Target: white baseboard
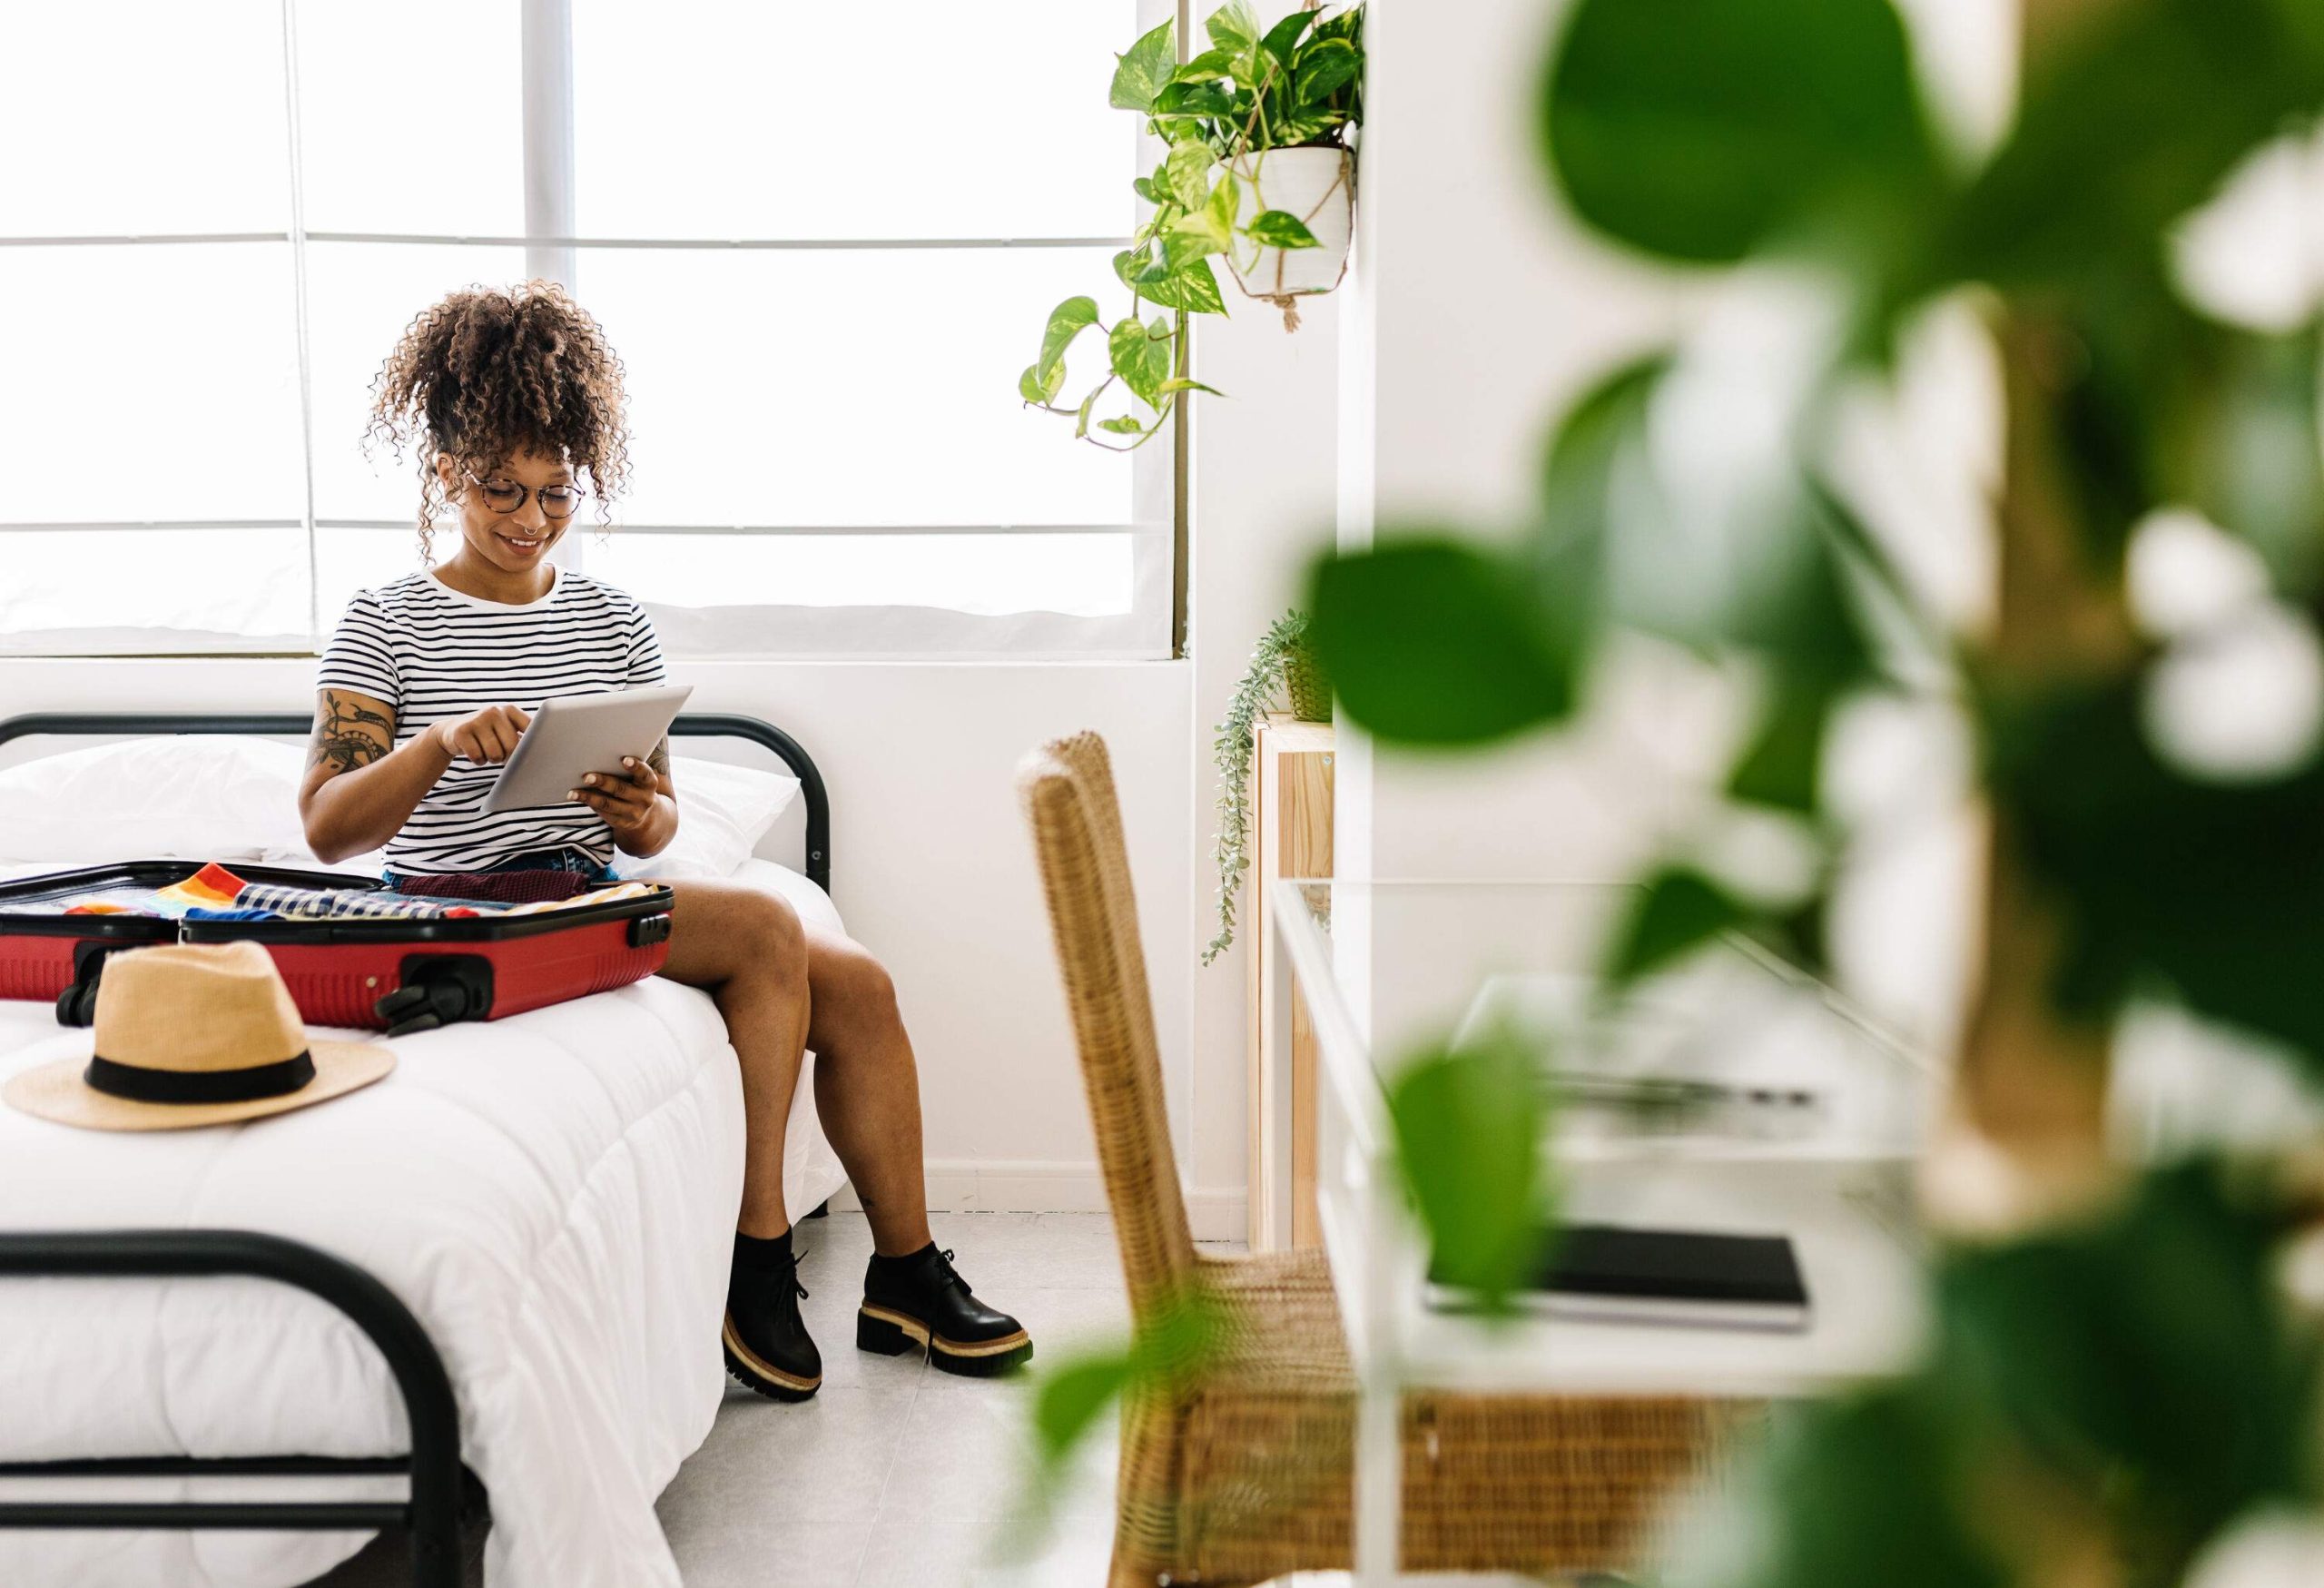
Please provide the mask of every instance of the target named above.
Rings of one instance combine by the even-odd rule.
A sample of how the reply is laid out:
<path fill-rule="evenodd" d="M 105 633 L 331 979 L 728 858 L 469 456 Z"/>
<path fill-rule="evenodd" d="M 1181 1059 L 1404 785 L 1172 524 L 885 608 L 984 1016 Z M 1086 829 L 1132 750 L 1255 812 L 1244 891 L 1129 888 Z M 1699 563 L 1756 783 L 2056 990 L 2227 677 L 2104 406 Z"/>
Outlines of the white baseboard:
<path fill-rule="evenodd" d="M 924 1171 L 931 1212 L 1041 1212 L 1100 1213 L 1109 1210 L 1101 1173 L 1096 1163 L 1037 1160 L 958 1159 L 929 1159 Z M 1240 1241 L 1247 1237 L 1246 1195 L 1242 1188 L 1188 1189 L 1186 1200 L 1193 1238 L 1206 1241 Z M 832 1199 L 833 1208 L 852 1211 L 860 1206 L 851 1187 L 842 1189 Z"/>
<path fill-rule="evenodd" d="M 1246 1193 L 1239 1188 L 1187 1189 L 1187 1210 L 1192 1235 L 1197 1241 L 1245 1242 L 1248 1238 Z"/>

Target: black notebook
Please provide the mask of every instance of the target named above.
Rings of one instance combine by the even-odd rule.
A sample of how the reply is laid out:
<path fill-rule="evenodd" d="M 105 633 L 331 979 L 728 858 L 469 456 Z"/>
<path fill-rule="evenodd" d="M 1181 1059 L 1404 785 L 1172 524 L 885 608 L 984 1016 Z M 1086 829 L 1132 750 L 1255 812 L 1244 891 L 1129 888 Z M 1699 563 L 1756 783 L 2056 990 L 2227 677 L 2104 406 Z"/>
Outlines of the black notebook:
<path fill-rule="evenodd" d="M 1553 1316 L 1730 1327 L 1803 1329 L 1810 1320 L 1809 1298 L 1790 1239 L 1784 1236 L 1741 1235 L 1573 1224 L 1562 1228 L 1541 1274 L 1520 1297 L 1521 1304 Z M 1473 1306 L 1473 1298 L 1431 1273 L 1431 1300 L 1452 1310 Z"/>

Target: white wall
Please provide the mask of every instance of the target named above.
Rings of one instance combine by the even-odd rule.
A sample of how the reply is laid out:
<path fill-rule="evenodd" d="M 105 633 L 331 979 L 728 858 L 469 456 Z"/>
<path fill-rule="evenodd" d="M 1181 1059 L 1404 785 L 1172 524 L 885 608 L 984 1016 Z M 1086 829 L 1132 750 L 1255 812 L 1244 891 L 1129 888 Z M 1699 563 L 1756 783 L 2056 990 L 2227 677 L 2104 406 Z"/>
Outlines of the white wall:
<path fill-rule="evenodd" d="M 1277 310 L 1243 298 L 1221 271 L 1230 316 L 1199 321 L 1195 350 L 1198 376 L 1227 395 L 1201 398 L 1193 414 L 1189 493 L 1193 524 L 1188 638 L 1194 717 L 1191 816 L 1196 851 L 1191 883 L 1193 935 L 1180 962 L 1191 989 L 1191 1141 L 1182 1140 L 1181 1172 L 1195 1190 L 1196 1207 L 1241 1208 L 1246 1157 L 1246 954 L 1254 907 L 1246 889 L 1235 945 L 1209 967 L 1197 969 L 1199 951 L 1216 931 L 1216 878 L 1211 857 L 1217 830 L 1212 735 L 1258 637 L 1276 617 L 1299 600 L 1308 564 L 1333 543 L 1341 293 L 1303 301 L 1300 329 L 1285 334 Z M 1297 0 L 1263 0 L 1257 10 L 1268 24 L 1296 8 Z"/>
<path fill-rule="evenodd" d="M 1464 0 L 1457 5 L 1375 0 L 1371 8 L 1356 278 L 1341 308 L 1349 355 L 1340 388 L 1340 544 L 1356 549 L 1402 520 L 1515 528 L 1531 505 L 1548 422 L 1598 373 L 1673 331 L 1688 307 L 1687 284 L 1592 242 L 1557 210 L 1536 154 L 1533 113 L 1539 62 L 1566 5 L 1531 0 Z M 1700 700 L 1683 671 L 1662 670 L 1620 683 L 1626 703 L 1644 692 L 1652 705 L 1600 710 L 1586 732 L 1557 738 L 1536 735 L 1498 751 L 1423 758 L 1361 745 L 1341 756 L 1339 853 L 1343 875 L 1594 879 L 1620 873 L 1668 817 L 1682 768 L 1700 759 L 1700 745 L 1725 731 L 1716 703 Z"/>
<path fill-rule="evenodd" d="M 1571 0 L 1372 0 L 1357 254 L 1351 285 L 1342 294 L 1338 543 L 1357 549 L 1402 519 L 1513 528 L 1531 500 L 1549 422 L 1596 376 L 1635 350 L 1677 335 L 1709 306 L 1713 281 L 1656 267 L 1593 241 L 1562 212 L 1541 161 L 1534 119 L 1541 62 Z M 1571 733 L 1528 736 L 1494 751 L 1422 758 L 1368 745 L 1342 727 L 1337 855 L 1342 875 L 1600 879 L 1626 874 L 1701 801 L 1743 721 L 1730 682 L 1643 646 L 1626 653 Z M 1836 921 L 1844 981 L 1941 1048 L 1949 1040 L 1970 926 L 1959 885 L 1974 862 L 1969 825 L 1942 811 L 1852 883 Z M 1991 144 L 2012 100 L 2016 0 L 1904 0 L 1927 84 L 1945 127 L 1966 150 Z M 1992 419 L 1974 370 L 1938 369 L 1918 382 L 1904 431 L 1931 439 L 1947 486 L 1967 478 Z M 1944 491 L 1911 561 L 1962 565 L 1938 580 L 1977 585 L 1982 498 L 1972 483 L 1965 513 L 1946 514 Z M 1876 750 L 1943 763 L 1943 733 L 1891 736 Z"/>

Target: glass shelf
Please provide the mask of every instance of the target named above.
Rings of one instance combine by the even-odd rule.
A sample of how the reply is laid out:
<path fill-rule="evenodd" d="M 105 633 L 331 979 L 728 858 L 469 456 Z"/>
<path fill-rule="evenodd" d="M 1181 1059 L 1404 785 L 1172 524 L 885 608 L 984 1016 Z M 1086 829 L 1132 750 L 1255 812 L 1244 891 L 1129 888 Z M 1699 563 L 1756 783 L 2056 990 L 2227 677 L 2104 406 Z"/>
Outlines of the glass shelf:
<path fill-rule="evenodd" d="M 1924 1329 L 1911 1180 L 1940 1080 L 1934 1066 L 1816 979 L 1738 936 L 1727 935 L 1610 999 L 1600 972 L 1610 941 L 1643 895 L 1629 884 L 1284 881 L 1273 884 L 1282 963 L 1305 1000 L 1317 1036 L 1317 1208 L 1352 1348 L 1367 1380 L 1496 1391 L 1775 1396 L 1817 1395 L 1905 1366 Z M 1783 1329 L 1534 1315 L 1499 1327 L 1429 1305 L 1425 1244 L 1399 1189 L 1385 1112 L 1386 1088 L 1413 1057 L 1480 1038 L 1498 1026 L 1538 1054 L 1550 1110 L 1546 1149 L 1567 1220 L 1789 1238 L 1811 1297 L 1803 1327 Z M 1288 1099 L 1262 1097 L 1261 1132 L 1288 1132 Z"/>

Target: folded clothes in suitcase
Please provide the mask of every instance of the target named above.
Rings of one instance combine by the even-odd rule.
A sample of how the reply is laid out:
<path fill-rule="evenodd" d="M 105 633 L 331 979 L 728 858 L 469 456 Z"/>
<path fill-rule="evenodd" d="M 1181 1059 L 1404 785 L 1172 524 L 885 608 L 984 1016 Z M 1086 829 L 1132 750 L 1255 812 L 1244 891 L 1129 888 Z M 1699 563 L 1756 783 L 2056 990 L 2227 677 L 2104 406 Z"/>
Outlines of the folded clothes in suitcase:
<path fill-rule="evenodd" d="M 404 899 L 370 876 L 236 863 L 230 876 L 251 886 L 243 893 L 297 908 L 300 893 L 342 895 L 332 906 L 349 913 L 260 918 L 232 908 L 205 908 L 205 878 L 219 869 L 182 860 L 128 862 L 0 882 L 0 998 L 54 1001 L 62 1024 L 90 1024 L 105 954 L 153 942 L 252 941 L 269 950 L 306 1022 L 408 1033 L 461 1020 L 490 1020 L 626 984 L 656 972 L 666 961 L 674 893 L 665 885 L 634 883 L 568 902 L 506 907 L 448 899 L 408 897 L 424 914 L 370 914 L 358 895 L 377 894 L 377 908 L 402 910 Z"/>

